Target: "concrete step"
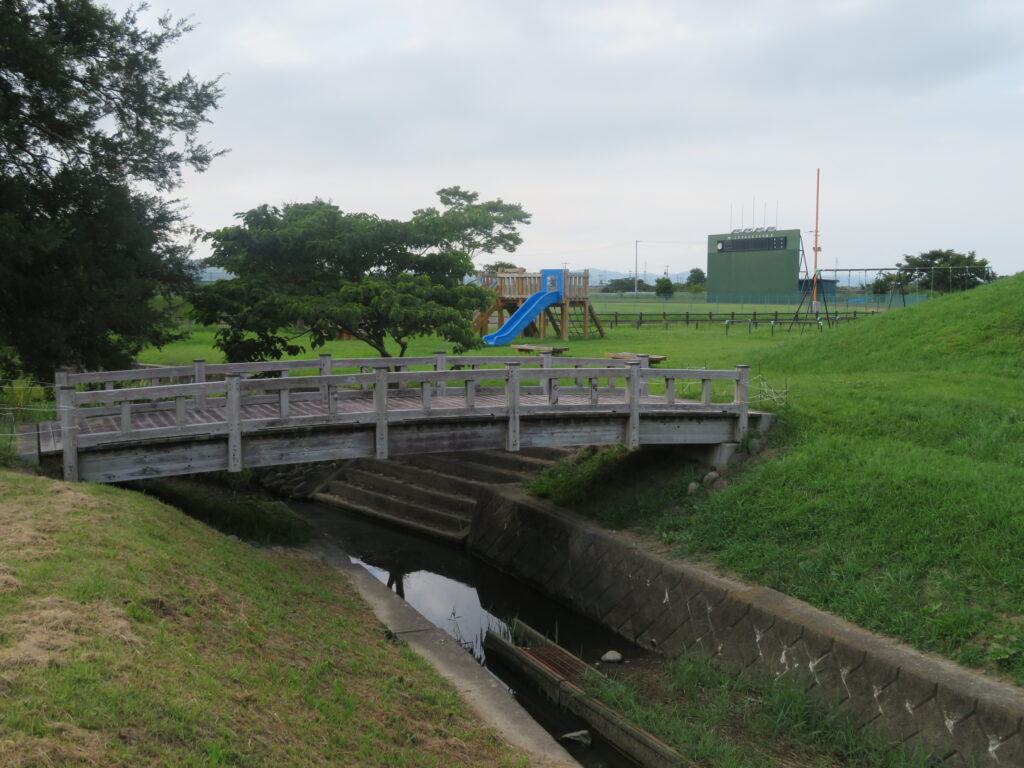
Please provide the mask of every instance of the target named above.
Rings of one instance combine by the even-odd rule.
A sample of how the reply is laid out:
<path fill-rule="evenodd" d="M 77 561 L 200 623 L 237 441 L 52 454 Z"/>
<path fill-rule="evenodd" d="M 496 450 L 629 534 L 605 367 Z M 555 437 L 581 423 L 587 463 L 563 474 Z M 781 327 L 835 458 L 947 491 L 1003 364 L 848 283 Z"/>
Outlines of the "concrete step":
<path fill-rule="evenodd" d="M 555 462 L 549 459 L 528 456 L 517 453 L 502 451 L 477 451 L 473 452 L 463 452 L 448 454 L 462 461 L 474 464 L 480 464 L 525 475 L 535 475 L 552 466 Z"/>
<path fill-rule="evenodd" d="M 546 459 L 553 461 L 557 461 L 571 456 L 580 449 L 573 447 L 532 447 L 520 449 L 519 455 L 535 458 Z"/>
<path fill-rule="evenodd" d="M 356 467 L 392 478 L 399 482 L 408 482 L 423 487 L 437 490 L 444 493 L 475 499 L 481 489 L 487 487 L 488 483 L 475 481 L 465 477 L 445 474 L 430 468 L 420 467 L 397 459 L 395 460 L 358 460 Z"/>
<path fill-rule="evenodd" d="M 480 482 L 494 484 L 506 484 L 522 482 L 525 478 L 525 474 L 455 458 L 450 454 L 419 454 L 401 457 L 403 463 L 456 477 L 468 478 Z"/>
<path fill-rule="evenodd" d="M 351 481 L 333 480 L 328 485 L 327 493 L 345 502 L 354 504 L 364 508 L 380 511 L 394 517 L 418 521 L 436 527 L 448 529 L 458 529 L 469 524 L 472 515 L 448 511 L 410 502 L 406 499 L 366 488 Z"/>
<path fill-rule="evenodd" d="M 447 492 L 428 485 L 421 485 L 414 482 L 413 478 L 396 476 L 374 471 L 375 467 L 352 467 L 345 470 L 346 479 L 364 488 L 403 499 L 413 504 L 417 504 L 436 509 L 460 513 L 468 519 L 474 511 L 476 502 L 474 497 Z"/>
<path fill-rule="evenodd" d="M 394 514 L 387 511 L 373 507 L 367 507 L 352 501 L 343 499 L 330 493 L 317 492 L 312 497 L 315 501 L 354 513 L 359 514 L 370 519 L 406 530 L 414 531 L 459 546 L 463 546 L 468 535 L 469 529 L 468 523 L 458 527 L 436 525 L 408 517 Z"/>

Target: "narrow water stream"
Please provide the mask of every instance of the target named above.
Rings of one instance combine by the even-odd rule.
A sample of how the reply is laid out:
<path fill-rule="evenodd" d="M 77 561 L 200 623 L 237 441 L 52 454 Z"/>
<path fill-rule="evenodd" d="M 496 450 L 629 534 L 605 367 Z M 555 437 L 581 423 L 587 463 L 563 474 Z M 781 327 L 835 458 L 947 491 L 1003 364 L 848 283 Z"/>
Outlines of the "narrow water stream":
<path fill-rule="evenodd" d="M 578 615 L 527 586 L 455 548 L 398 531 L 325 506 L 294 501 L 291 507 L 311 521 L 317 537 L 327 537 L 381 582 L 389 586 L 431 622 L 448 633 L 511 691 L 520 704 L 557 740 L 562 734 L 587 728 L 586 723 L 556 707 L 504 665 L 488 661 L 482 642 L 488 628 L 507 631 L 506 622 L 519 618 L 592 665 L 610 649 L 619 650 L 628 659 L 640 659 L 645 653 L 595 622 Z M 594 739 L 590 747 L 560 742 L 585 768 L 633 768 L 637 765 L 592 733 Z"/>

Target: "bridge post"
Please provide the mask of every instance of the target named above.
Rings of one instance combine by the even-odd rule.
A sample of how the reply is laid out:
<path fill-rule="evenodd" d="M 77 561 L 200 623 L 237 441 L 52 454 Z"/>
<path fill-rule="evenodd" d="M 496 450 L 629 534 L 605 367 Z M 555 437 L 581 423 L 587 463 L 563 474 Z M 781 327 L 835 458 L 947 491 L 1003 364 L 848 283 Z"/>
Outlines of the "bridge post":
<path fill-rule="evenodd" d="M 70 482 L 77 482 L 79 478 L 78 473 L 77 440 L 77 415 L 74 403 L 75 387 L 64 384 L 57 387 L 56 394 L 57 406 L 61 422 L 63 473 L 64 480 Z M 67 373 L 64 371 L 63 381 L 67 382 Z"/>
<path fill-rule="evenodd" d="M 520 366 L 520 362 L 509 362 L 505 364 L 507 369 L 506 392 L 506 403 L 508 411 L 508 422 L 506 440 L 506 450 L 512 452 L 518 452 L 520 448 Z"/>
<path fill-rule="evenodd" d="M 320 353 L 319 358 L 320 376 L 330 376 L 333 370 L 332 355 L 329 353 Z M 325 385 L 320 388 L 322 400 L 327 404 L 329 397 L 329 387 Z"/>
<path fill-rule="evenodd" d="M 640 362 L 640 367 L 645 369 L 650 367 L 650 356 L 647 354 L 638 354 L 637 356 Z M 648 389 L 649 385 L 647 379 L 643 379 L 641 382 L 640 392 L 642 396 L 646 396 L 649 394 Z"/>
<path fill-rule="evenodd" d="M 193 359 L 193 383 L 198 384 L 205 383 L 206 379 L 205 373 L 206 359 Z M 202 409 L 206 407 L 206 394 L 198 390 L 194 398 L 194 407 L 197 409 Z"/>
<path fill-rule="evenodd" d="M 240 374 L 226 374 L 226 410 L 228 445 L 227 460 L 227 468 L 228 472 L 236 473 L 242 471 L 241 428 L 241 409 Z"/>
<path fill-rule="evenodd" d="M 626 398 L 629 409 L 626 433 L 626 443 L 628 448 L 633 449 L 638 447 L 640 443 L 639 436 L 640 421 L 639 416 L 640 394 L 640 360 L 629 360 L 625 362 L 627 367 L 626 388 Z"/>
<path fill-rule="evenodd" d="M 434 366 L 436 371 L 445 371 L 447 368 L 447 353 L 444 351 L 438 351 L 434 353 L 435 361 Z M 438 388 L 439 395 L 443 396 L 445 383 L 442 381 L 434 382 L 434 386 Z"/>
<path fill-rule="evenodd" d="M 541 368 L 546 369 L 551 368 L 553 355 L 551 352 L 541 353 Z M 547 395 L 550 403 L 550 401 L 552 386 L 552 380 L 549 378 L 542 381 L 542 390 L 543 394 Z"/>
<path fill-rule="evenodd" d="M 388 420 L 387 407 L 388 385 L 387 379 L 389 370 L 387 366 L 374 366 L 375 377 L 373 398 L 375 414 L 375 455 L 377 459 L 388 459 Z"/>
<path fill-rule="evenodd" d="M 734 401 L 737 405 L 737 413 L 736 440 L 740 441 L 745 438 L 748 430 L 749 410 L 749 365 L 736 365 L 738 376 L 735 387 Z"/>

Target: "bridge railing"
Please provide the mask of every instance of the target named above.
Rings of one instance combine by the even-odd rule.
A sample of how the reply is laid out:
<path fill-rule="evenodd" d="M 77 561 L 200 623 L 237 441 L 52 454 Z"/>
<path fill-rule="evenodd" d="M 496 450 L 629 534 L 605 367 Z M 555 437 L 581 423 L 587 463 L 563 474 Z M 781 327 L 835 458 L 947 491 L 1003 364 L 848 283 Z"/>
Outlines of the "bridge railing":
<path fill-rule="evenodd" d="M 77 449 L 148 439 L 228 435 L 228 470 L 241 470 L 241 435 L 264 430 L 336 424 L 374 424 L 376 456 L 388 457 L 388 424 L 434 416 L 483 416 L 508 420 L 506 450 L 519 450 L 519 420 L 524 415 L 582 412 L 628 413 L 627 444 L 638 446 L 640 414 L 667 410 L 710 409 L 737 414 L 737 436 L 746 434 L 748 414 L 748 366 L 727 370 L 645 368 L 640 360 L 561 358 L 555 368 L 548 357 L 526 358 L 464 357 L 438 359 L 320 359 L 325 369 L 363 367 L 371 360 L 372 372 L 243 379 L 244 374 L 267 373 L 267 364 L 227 364 L 212 372 L 225 377 L 221 380 L 129 387 L 104 386 L 107 381 L 117 383 L 126 371 L 72 375 L 58 389 L 66 477 L 77 477 Z M 732 403 L 712 403 L 714 381 L 734 381 Z M 678 384 L 689 380 L 700 385 L 700 399 L 680 399 Z M 294 404 L 318 400 L 326 405 L 313 413 L 296 413 Z M 132 419 L 136 413 L 156 414 L 156 426 L 139 427 Z M 278 371 L 310 369 L 309 361 L 287 361 Z M 96 417 L 107 420 L 79 435 L 79 424 Z M 664 394 L 651 397 L 647 386 L 650 381 L 662 381 Z M 503 393 L 500 403 L 477 401 L 479 394 Z M 156 378 L 146 369 L 146 379 L 164 380 L 177 374 L 162 370 Z M 103 390 L 79 391 L 75 384 L 104 384 Z M 522 394 L 545 395 L 541 402 L 521 402 Z M 365 407 L 343 407 L 344 400 L 365 400 Z M 429 370 L 407 370 L 416 360 L 431 366 Z M 245 405 L 265 406 L 242 413 Z M 189 410 L 197 412 L 198 419 L 189 419 Z"/>
<path fill-rule="evenodd" d="M 205 360 L 197 359 L 189 366 L 150 367 L 109 371 L 75 372 L 59 369 L 55 372 L 55 385 L 94 389 L 98 387 L 108 390 L 217 381 L 234 374 L 245 378 L 290 377 L 300 374 L 302 379 L 309 379 L 308 372 L 323 376 L 352 371 L 367 373 L 384 364 L 398 373 L 419 368 L 440 371 L 465 369 L 478 370 L 518 363 L 525 368 L 578 367 L 583 366 L 617 368 L 626 368 L 626 360 L 602 358 L 556 358 L 550 353 L 533 356 L 456 356 L 438 351 L 431 356 L 396 358 L 334 358 L 329 354 L 322 354 L 316 359 L 239 363 L 207 364 Z M 195 390 L 195 407 L 205 407 L 205 391 Z M 170 407 L 167 403 L 155 401 L 149 408 L 158 411 Z M 641 368 L 649 366 L 646 355 L 640 355 Z M 359 386 L 365 391 L 369 389 L 368 383 Z"/>

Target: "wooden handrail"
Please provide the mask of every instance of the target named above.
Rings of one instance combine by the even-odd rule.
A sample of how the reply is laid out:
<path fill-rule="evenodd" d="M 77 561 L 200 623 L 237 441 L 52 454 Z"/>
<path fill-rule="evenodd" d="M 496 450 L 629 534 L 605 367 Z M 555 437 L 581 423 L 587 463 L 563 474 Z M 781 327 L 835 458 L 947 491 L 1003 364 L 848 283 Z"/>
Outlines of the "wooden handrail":
<path fill-rule="evenodd" d="M 325 355 L 317 359 L 213 364 L 198 359 L 188 366 L 173 366 L 154 368 L 72 373 L 60 370 L 54 375 L 57 385 L 81 385 L 94 384 L 115 385 L 120 382 L 150 381 L 156 382 L 168 379 L 189 379 L 194 382 L 210 381 L 211 377 L 221 377 L 232 374 L 278 373 L 285 374 L 299 370 L 318 371 L 344 369 L 372 369 L 382 365 L 394 368 L 408 369 L 415 366 L 436 368 L 439 355 L 432 356 L 395 358 L 335 358 Z M 503 366 L 513 362 L 525 368 L 550 366 L 550 356 L 540 355 L 528 356 L 444 355 L 444 366 L 448 369 L 473 365 L 486 365 Z M 614 367 L 626 367 L 626 361 L 601 358 L 563 357 L 557 360 L 559 366 L 584 365 Z M 149 386 L 176 386 L 161 384 L 150 384 Z M 305 375 L 302 379 L 313 378 Z"/>

